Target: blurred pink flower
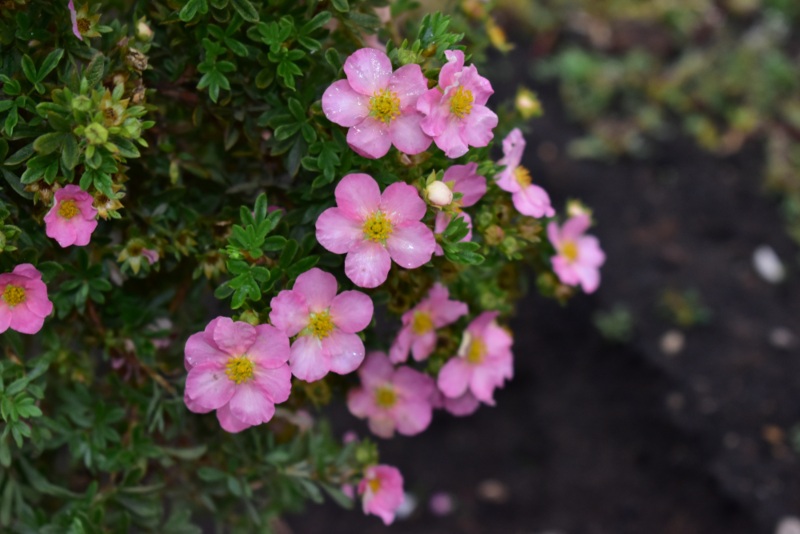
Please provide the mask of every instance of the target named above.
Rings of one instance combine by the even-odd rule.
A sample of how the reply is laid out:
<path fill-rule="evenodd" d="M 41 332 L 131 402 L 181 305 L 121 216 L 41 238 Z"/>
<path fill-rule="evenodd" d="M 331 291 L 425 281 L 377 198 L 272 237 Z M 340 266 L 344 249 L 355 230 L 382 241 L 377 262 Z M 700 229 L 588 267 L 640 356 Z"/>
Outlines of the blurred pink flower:
<path fill-rule="evenodd" d="M 417 268 L 426 263 L 431 259 L 436 244 L 433 232 L 421 221 L 428 208 L 414 187 L 402 182 L 390 184 L 382 194 L 377 183 L 371 176 L 364 174 L 349 174 L 342 179 L 335 189 L 337 205 L 324 211 L 316 221 L 316 237 L 320 244 L 330 252 L 347 255 L 345 261 L 345 272 L 349 279 L 360 287 L 373 288 L 382 284 L 388 276 L 392 260 L 402 267 L 409 269 Z"/>
<path fill-rule="evenodd" d="M 83 41 L 83 37 L 79 29 L 77 18 L 77 14 L 76 10 L 74 6 L 74 0 L 69 0 L 68 5 L 68 9 L 70 13 L 71 22 L 72 26 L 72 32 L 79 40 Z"/>
<path fill-rule="evenodd" d="M 380 352 L 372 352 L 367 357 L 363 365 L 358 372 L 362 385 L 349 391 L 347 399 L 347 405 L 352 414 L 360 418 L 368 418 L 369 429 L 375 434 L 384 438 L 391 438 L 396 430 L 402 435 L 415 435 L 425 430 L 431 422 L 432 412 L 430 397 L 434 389 L 433 380 L 428 376 L 408 367 L 402 366 L 395 369 L 385 354 Z"/>
<path fill-rule="evenodd" d="M 403 477 L 397 468 L 387 465 L 374 465 L 365 469 L 364 478 L 358 483 L 358 493 L 362 496 L 363 510 L 365 514 L 373 514 L 379 516 L 387 526 L 394 521 L 396 510 L 401 506 L 404 500 L 403 485 Z"/>
<path fill-rule="evenodd" d="M 292 372 L 296 377 L 309 382 L 319 380 L 330 371 L 340 374 L 347 374 L 356 370 L 363 360 L 365 353 L 363 342 L 356 333 L 367 327 L 372 319 L 373 311 L 372 299 L 360 291 L 344 291 L 337 295 L 338 285 L 334 276 L 317 268 L 313 268 L 297 277 L 292 290 L 284 290 L 271 300 L 270 322 L 290 337 L 298 336 L 292 344 L 289 362 Z"/>
<path fill-rule="evenodd" d="M 41 279 L 42 275 L 33 265 L 26 263 L 16 266 L 11 273 L 0 274 L 0 333 L 5 332 L 8 328 L 26 334 L 35 334 L 42 328 L 45 318 L 53 311 L 53 306 L 48 297 L 47 287 Z"/>
<path fill-rule="evenodd" d="M 186 341 L 184 362 L 188 373 L 185 389 L 184 400 L 189 410 L 198 413 L 206 413 L 216 409 L 218 420 L 224 430 L 234 433 L 271 420 L 275 411 L 275 405 L 287 401 L 291 390 L 291 372 L 287 363 L 290 353 L 289 340 L 285 333 L 270 325 L 253 326 L 243 322 L 235 322 L 225 317 L 218 317 L 210 322 L 204 331 L 193 335 Z"/>
<path fill-rule="evenodd" d="M 498 187 L 513 194 L 512 201 L 515 207 L 521 214 L 538 218 L 546 216 L 551 217 L 555 215 L 555 211 L 552 207 L 549 195 L 540 187 L 531 183 L 531 177 L 529 171 L 524 167 L 520 165 L 526 143 L 520 130 L 515 127 L 503 141 L 503 149 L 504 157 L 498 161 L 498 165 L 505 165 L 505 169 L 500 173 L 497 182 Z"/>
<path fill-rule="evenodd" d="M 431 399 L 431 403 L 434 409 L 444 409 L 452 415 L 459 417 L 468 416 L 475 412 L 480 405 L 480 402 L 469 390 L 459 397 L 451 398 L 444 396 L 438 388 L 433 393 Z"/>
<path fill-rule="evenodd" d="M 475 66 L 464 67 L 464 53 L 459 50 L 449 50 L 444 53 L 448 61 L 441 69 L 439 79 L 439 86 L 424 93 L 417 102 L 417 109 L 424 117 L 420 124 L 423 132 L 432 137 L 437 146 L 444 151 L 447 157 L 456 158 L 465 154 L 470 146 L 479 147 L 487 146 L 493 137 L 493 128 L 497 126 L 498 116 L 485 105 L 494 91 L 489 81 L 479 75 Z"/>
<path fill-rule="evenodd" d="M 548 237 L 558 253 L 551 259 L 554 271 L 562 283 L 574 286 L 580 284 L 585 293 L 592 293 L 598 288 L 600 281 L 599 268 L 605 263 L 605 255 L 600 246 L 597 238 L 590 235 L 584 235 L 591 223 L 589 216 L 584 214 L 568 219 L 560 229 L 556 222 L 551 222 L 547 228 Z"/>
<path fill-rule="evenodd" d="M 357 153 L 367 158 L 376 159 L 386 155 L 392 144 L 401 152 L 408 154 L 419 154 L 430 146 L 431 140 L 420 128 L 421 116 L 416 108 L 417 100 L 427 89 L 427 81 L 418 64 L 405 65 L 393 72 L 391 61 L 384 52 L 370 48 L 363 48 L 353 53 L 345 62 L 344 69 L 347 79 L 337 81 L 327 88 L 322 97 L 322 108 L 327 118 L 340 126 L 348 127 L 347 142 Z"/>
<path fill-rule="evenodd" d="M 417 362 L 426 359 L 434 351 L 437 340 L 437 329 L 451 324 L 469 312 L 466 303 L 449 299 L 449 290 L 438 282 L 431 289 L 428 296 L 418 303 L 415 307 L 403 314 L 402 319 L 403 326 L 397 336 L 390 349 L 390 360 L 395 363 L 405 362 L 408 358 L 409 350 Z"/>
<path fill-rule="evenodd" d="M 56 240 L 62 248 L 73 245 L 84 246 L 90 242 L 91 236 L 98 224 L 96 219 L 97 211 L 93 205 L 93 197 L 88 193 L 82 190 L 78 186 L 70 184 L 56 191 L 54 204 L 44 218 L 46 225 L 46 235 Z"/>

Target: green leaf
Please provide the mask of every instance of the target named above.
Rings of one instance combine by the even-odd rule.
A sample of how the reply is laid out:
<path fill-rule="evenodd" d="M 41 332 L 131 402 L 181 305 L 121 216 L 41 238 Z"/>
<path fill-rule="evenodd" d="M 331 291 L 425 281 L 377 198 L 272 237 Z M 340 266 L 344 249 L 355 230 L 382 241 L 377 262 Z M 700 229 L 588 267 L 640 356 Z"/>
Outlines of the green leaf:
<path fill-rule="evenodd" d="M 21 63 L 21 67 L 23 72 L 25 76 L 31 83 L 35 83 L 39 81 L 35 65 L 32 59 L 26 53 L 22 58 Z"/>
<path fill-rule="evenodd" d="M 245 21 L 252 22 L 259 22 L 259 17 L 258 13 L 249 0 L 231 0 L 231 4 L 236 11 Z"/>
<path fill-rule="evenodd" d="M 38 74 L 38 81 L 42 81 L 53 69 L 55 69 L 59 62 L 63 56 L 64 50 L 59 48 L 54 50 L 47 56 L 39 69 Z"/>
<path fill-rule="evenodd" d="M 184 22 L 190 22 L 198 13 L 204 14 L 208 12 L 208 6 L 206 0 L 188 0 L 179 13 L 179 18 Z"/>
<path fill-rule="evenodd" d="M 63 145 L 65 137 L 72 137 L 72 134 L 66 134 L 59 132 L 51 132 L 38 137 L 34 142 L 33 146 L 36 151 L 41 154 L 49 154 L 57 150 Z"/>
<path fill-rule="evenodd" d="M 337 11 L 342 12 L 348 12 L 349 10 L 349 5 L 347 0 L 332 0 L 331 2 L 333 6 Z"/>
<path fill-rule="evenodd" d="M 8 158 L 4 163 L 5 166 L 13 167 L 23 162 L 32 156 L 35 152 L 33 143 L 32 143 L 22 148 Z"/>

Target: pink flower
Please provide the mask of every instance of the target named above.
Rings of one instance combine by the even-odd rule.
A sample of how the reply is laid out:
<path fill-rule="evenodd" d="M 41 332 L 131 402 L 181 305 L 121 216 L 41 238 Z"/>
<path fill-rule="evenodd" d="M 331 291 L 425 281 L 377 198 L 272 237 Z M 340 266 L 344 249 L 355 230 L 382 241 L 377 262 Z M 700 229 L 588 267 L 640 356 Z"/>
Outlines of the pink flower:
<path fill-rule="evenodd" d="M 402 319 L 403 326 L 393 344 L 390 350 L 390 360 L 395 363 L 406 362 L 410 350 L 416 361 L 421 361 L 427 358 L 434 350 L 437 342 L 437 334 L 436 330 L 453 323 L 469 312 L 466 303 L 449 299 L 448 289 L 437 282 L 431 289 L 427 297 L 418 303 L 415 307 L 403 314 Z"/>
<path fill-rule="evenodd" d="M 430 397 L 434 389 L 433 379 L 424 374 L 404 366 L 395 369 L 385 354 L 380 352 L 374 352 L 368 355 L 358 373 L 363 386 L 349 390 L 347 401 L 348 408 L 356 417 L 369 419 L 368 426 L 373 433 L 384 438 L 392 438 L 395 430 L 404 435 L 415 435 L 425 430 L 431 422 L 432 412 Z"/>
<path fill-rule="evenodd" d="M 472 221 L 470 215 L 461 211 L 461 207 L 469 207 L 477 203 L 486 192 L 487 188 L 486 178 L 477 174 L 478 164 L 473 162 L 465 165 L 454 165 L 447 169 L 443 176 L 443 182 L 447 183 L 455 193 L 461 193 L 462 197 L 456 204 L 452 210 L 463 217 L 468 227 L 468 234 L 460 241 L 470 241 L 472 237 Z M 445 231 L 453 216 L 442 211 L 436 214 L 434 225 L 434 235 L 440 235 Z M 445 254 L 441 246 L 437 241 L 435 255 L 440 256 Z"/>
<path fill-rule="evenodd" d="M 443 409 L 455 416 L 461 417 L 470 415 L 478 409 L 480 402 L 469 390 L 459 397 L 455 398 L 451 398 L 444 396 L 437 388 L 431 396 L 431 403 L 434 409 Z"/>
<path fill-rule="evenodd" d="M 364 359 L 365 351 L 363 343 L 356 333 L 369 326 L 373 314 L 373 303 L 367 295 L 358 291 L 345 291 L 337 295 L 338 284 L 334 276 L 317 268 L 313 268 L 297 277 L 292 290 L 284 290 L 271 300 L 270 322 L 290 337 L 298 336 L 292 344 L 289 362 L 293 375 L 308 382 L 317 381 L 331 371 L 340 374 L 347 374 L 357 369 Z"/>
<path fill-rule="evenodd" d="M 68 9 L 70 13 L 73 34 L 80 40 L 83 41 L 83 38 L 80 32 L 77 19 L 77 14 L 76 10 L 74 6 L 74 0 L 69 0 L 68 5 Z"/>
<path fill-rule="evenodd" d="M 556 222 L 551 222 L 547 229 L 549 239 L 555 248 L 557 253 L 552 259 L 553 268 L 562 283 L 574 286 L 580 284 L 586 293 L 593 293 L 599 285 L 600 279 L 599 268 L 605 263 L 605 256 L 596 237 L 584 234 L 591 224 L 589 216 L 584 214 L 572 217 L 560 228 Z"/>
<path fill-rule="evenodd" d="M 475 66 L 464 67 L 464 52 L 457 50 L 449 50 L 444 53 L 449 62 L 441 68 L 439 79 L 439 86 L 424 93 L 417 102 L 417 110 L 425 116 L 420 123 L 423 132 L 432 137 L 437 146 L 444 151 L 447 157 L 456 158 L 466 154 L 469 146 L 486 147 L 493 137 L 493 128 L 497 126 L 498 120 L 497 115 L 485 106 L 489 96 L 494 92 L 489 81 L 479 75 Z"/>
<path fill-rule="evenodd" d="M 364 174 L 351 174 L 344 177 L 334 190 L 338 206 L 327 209 L 319 217 L 316 223 L 316 238 L 325 249 L 338 254 L 348 253 L 345 262 L 345 272 L 349 279 L 360 287 L 375 288 L 386 280 L 392 261 L 407 269 L 418 268 L 431 259 L 436 243 L 433 233 L 421 220 L 426 213 L 427 207 L 415 188 L 405 183 L 400 182 L 389 185 L 382 194 L 377 183 L 371 176 Z"/>
<path fill-rule="evenodd" d="M 496 323 L 497 312 L 484 312 L 471 322 L 467 328 L 457 355 L 448 361 L 442 368 L 438 377 L 438 387 L 445 396 L 454 399 L 460 397 L 469 391 L 480 401 L 490 405 L 494 405 L 493 393 L 496 388 L 502 386 L 505 380 L 513 376 L 511 347 L 512 343 L 511 335 Z"/>
<path fill-rule="evenodd" d="M 41 279 L 42 275 L 33 265 L 26 263 L 16 266 L 11 273 L 0 274 L 0 333 L 5 332 L 8 328 L 26 334 L 36 334 L 42 327 L 45 319 L 53 310 L 52 302 L 48 298 L 47 287 Z"/>
<path fill-rule="evenodd" d="M 526 143 L 520 130 L 515 127 L 503 141 L 503 148 L 504 156 L 497 164 L 505 165 L 505 169 L 500 173 L 497 182 L 498 187 L 512 193 L 512 201 L 515 207 L 521 214 L 538 218 L 545 216 L 550 217 L 555 215 L 549 196 L 546 191 L 540 187 L 531 183 L 531 177 L 529 171 L 520 164 Z"/>
<path fill-rule="evenodd" d="M 287 363 L 290 354 L 289 339 L 284 333 L 270 325 L 253 326 L 243 322 L 235 322 L 225 317 L 218 317 L 209 323 L 203 332 L 192 335 L 186 342 L 184 363 L 188 371 L 184 399 L 188 409 L 196 413 L 206 413 L 216 409 L 218 419 L 223 429 L 234 434 L 249 427 L 270 421 L 275 413 L 275 405 L 288 400 L 291 389 L 291 372 Z"/>
<path fill-rule="evenodd" d="M 363 508 L 364 513 L 378 515 L 387 526 L 393 522 L 397 509 L 401 506 L 404 500 L 403 485 L 403 477 L 397 468 L 387 465 L 374 465 L 365 469 L 364 478 L 358 483 L 358 493 L 362 496 Z"/>
<path fill-rule="evenodd" d="M 348 127 L 347 141 L 353 150 L 364 157 L 375 159 L 385 156 L 392 144 L 405 154 L 419 154 L 430 146 L 431 140 L 420 128 L 421 115 L 416 111 L 417 100 L 427 89 L 427 81 L 418 64 L 405 65 L 393 72 L 391 62 L 385 52 L 369 48 L 363 48 L 353 53 L 345 62 L 344 69 L 347 79 L 335 82 L 327 88 L 322 97 L 322 108 L 327 118 L 340 126 Z"/>
<path fill-rule="evenodd" d="M 55 201 L 53 206 L 44 218 L 46 225 L 46 235 L 56 240 L 62 248 L 72 245 L 83 246 L 88 244 L 94 231 L 98 224 L 96 219 L 97 211 L 94 207 L 92 196 L 75 185 L 70 184 L 55 192 Z"/>

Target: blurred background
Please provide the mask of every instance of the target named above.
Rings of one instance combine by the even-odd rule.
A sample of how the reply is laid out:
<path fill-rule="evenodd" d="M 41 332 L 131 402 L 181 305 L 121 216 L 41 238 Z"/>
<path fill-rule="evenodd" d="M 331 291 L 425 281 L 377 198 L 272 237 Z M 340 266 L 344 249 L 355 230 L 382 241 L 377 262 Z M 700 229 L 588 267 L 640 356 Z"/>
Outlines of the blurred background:
<path fill-rule="evenodd" d="M 383 461 L 402 468 L 409 497 L 402 515 L 387 531 L 402 533 L 651 534 L 800 534 L 800 497 L 800 73 L 800 2 L 793 0 L 505 0 L 491 13 L 480 0 L 426 4 L 425 9 L 456 9 L 459 24 L 484 25 L 492 46 L 483 68 L 497 90 L 492 103 L 544 108 L 544 116 L 531 120 L 525 164 L 561 211 L 568 199 L 579 198 L 594 210 L 595 229 L 608 256 L 599 292 L 574 299 L 566 307 L 533 294 L 521 302 L 515 321 L 515 379 L 497 394 L 497 408 L 483 407 L 469 419 L 440 415 L 423 435 L 380 443 Z M 288 519 L 285 532 L 368 533 L 387 532 L 378 519 L 344 511 L 331 504 Z M 345 413 L 333 414 L 337 430 L 367 433 L 364 426 Z"/>

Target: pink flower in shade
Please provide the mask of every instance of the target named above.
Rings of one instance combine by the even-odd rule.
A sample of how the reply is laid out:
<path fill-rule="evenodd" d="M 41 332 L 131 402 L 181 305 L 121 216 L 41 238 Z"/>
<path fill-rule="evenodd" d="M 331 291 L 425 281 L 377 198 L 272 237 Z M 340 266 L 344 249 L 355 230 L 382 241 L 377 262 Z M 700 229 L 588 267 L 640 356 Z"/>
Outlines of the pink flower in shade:
<path fill-rule="evenodd" d="M 557 254 L 551 259 L 554 271 L 562 283 L 573 286 L 580 284 L 585 293 L 593 293 L 599 285 L 600 279 L 599 268 L 605 263 L 605 255 L 600 246 L 597 238 L 590 235 L 584 235 L 591 223 L 589 216 L 584 214 L 572 217 L 560 228 L 556 222 L 551 222 L 547 229 L 549 239 L 555 248 Z"/>
<path fill-rule="evenodd" d="M 418 303 L 415 307 L 403 314 L 402 319 L 403 325 L 390 350 L 390 360 L 395 363 L 406 362 L 410 350 L 416 361 L 421 361 L 427 358 L 434 350 L 437 342 L 437 329 L 451 324 L 468 313 L 468 305 L 462 302 L 449 299 L 448 289 L 437 282 L 431 289 L 428 296 Z"/>
<path fill-rule="evenodd" d="M 8 328 L 26 334 L 35 334 L 42 328 L 45 319 L 53 310 L 52 302 L 48 298 L 47 287 L 41 279 L 42 275 L 32 264 L 18 264 L 11 273 L 0 274 L 0 333 L 5 332 Z"/>
<path fill-rule="evenodd" d="M 432 406 L 436 409 L 443 409 L 455 416 L 461 417 L 470 415 L 478 409 L 480 402 L 469 390 L 459 397 L 455 398 L 451 398 L 444 396 L 437 388 L 432 395 L 431 402 Z"/>
<path fill-rule="evenodd" d="M 204 331 L 193 335 L 186 341 L 184 362 L 188 372 L 184 396 L 184 400 L 189 410 L 198 413 L 206 413 L 216 409 L 218 419 L 223 429 L 233 434 L 249 427 L 270 421 L 275 413 L 275 405 L 287 401 L 291 388 L 291 372 L 287 363 L 290 353 L 289 339 L 284 333 L 270 325 L 253 326 L 243 322 L 235 322 L 225 317 L 218 317 L 209 323 Z"/>
<path fill-rule="evenodd" d="M 94 207 L 92 196 L 75 185 L 70 184 L 55 192 L 55 201 L 53 206 L 44 218 L 46 225 L 46 235 L 56 240 L 62 248 L 72 245 L 83 246 L 88 244 L 94 231 L 98 224 L 96 219 L 97 211 Z"/>
<path fill-rule="evenodd" d="M 484 105 L 494 92 L 489 81 L 479 75 L 475 66 L 464 67 L 464 52 L 457 50 L 449 50 L 444 53 L 448 61 L 441 69 L 439 79 L 439 86 L 424 93 L 417 102 L 417 110 L 425 116 L 420 124 L 423 132 L 432 137 L 437 146 L 444 151 L 447 157 L 456 158 L 466 154 L 469 146 L 486 147 L 493 137 L 493 128 L 497 127 L 498 119 L 497 115 Z"/>
<path fill-rule="evenodd" d="M 430 377 L 408 367 L 402 366 L 395 369 L 385 354 L 380 352 L 373 352 L 367 356 L 364 364 L 358 371 L 362 386 L 349 391 L 347 401 L 348 407 L 352 414 L 360 418 L 368 418 L 368 424 L 371 431 L 378 436 L 391 439 L 396 429 L 402 435 L 414 435 L 423 431 L 429 426 L 432 416 L 431 395 L 434 390 L 434 382 Z"/>
<path fill-rule="evenodd" d="M 403 482 L 403 477 L 397 468 L 387 465 L 374 465 L 365 469 L 364 478 L 358 483 L 358 493 L 362 496 L 363 510 L 365 514 L 373 514 L 379 516 L 387 526 L 394 521 L 395 513 L 404 501 Z"/>
<path fill-rule="evenodd" d="M 344 177 L 335 189 L 337 207 L 327 209 L 319 217 L 316 223 L 316 238 L 325 249 L 338 254 L 348 253 L 345 262 L 345 274 L 359 287 L 375 288 L 386 280 L 392 261 L 407 269 L 417 268 L 431 260 L 436 243 L 433 233 L 421 220 L 426 213 L 427 207 L 415 188 L 405 183 L 400 182 L 389 185 L 382 194 L 377 183 L 371 176 L 364 174 L 351 174 Z"/>
<path fill-rule="evenodd" d="M 292 344 L 289 362 L 293 375 L 308 382 L 317 381 L 331 371 L 340 374 L 347 374 L 356 370 L 364 359 L 365 353 L 363 342 L 356 333 L 369 326 L 373 313 L 373 303 L 367 295 L 358 291 L 345 291 L 337 295 L 338 286 L 335 276 L 316 267 L 298 276 L 292 289 L 282 291 L 271 300 L 270 322 L 290 337 L 298 336 Z"/>
<path fill-rule="evenodd" d="M 529 171 L 520 164 L 526 143 L 520 130 L 515 127 L 503 141 L 503 148 L 504 156 L 497 164 L 505 165 L 505 169 L 500 173 L 497 182 L 498 187 L 512 194 L 512 201 L 515 207 L 521 214 L 538 218 L 545 216 L 550 217 L 555 215 L 549 196 L 546 191 L 540 187 L 531 183 L 531 177 Z"/>
<path fill-rule="evenodd" d="M 340 126 L 348 127 L 347 141 L 353 150 L 367 158 L 376 159 L 386 155 L 392 145 L 402 152 L 408 154 L 419 154 L 430 146 L 431 140 L 420 128 L 421 117 L 416 108 L 418 98 L 427 90 L 427 81 L 419 65 L 413 64 L 403 66 L 393 72 L 391 62 L 385 52 L 369 48 L 363 48 L 353 53 L 345 62 L 344 68 L 346 79 L 335 82 L 327 88 L 322 97 L 322 108 L 327 118 Z"/>
<path fill-rule="evenodd" d="M 475 205 L 487 191 L 487 182 L 485 177 L 477 174 L 478 164 L 473 162 L 465 165 L 454 165 L 447 169 L 443 176 L 443 181 L 451 187 L 454 193 L 461 193 L 463 197 L 455 203 L 454 211 L 463 217 L 468 227 L 468 234 L 460 241 L 470 241 L 472 237 L 472 220 L 468 213 L 461 212 L 461 208 Z M 440 235 L 445 231 L 453 216 L 442 211 L 436 214 L 434 225 L 434 235 Z M 445 254 L 441 246 L 437 241 L 435 255 L 440 256 Z"/>
<path fill-rule="evenodd" d="M 68 5 L 68 9 L 70 13 L 73 34 L 80 40 L 83 41 L 83 38 L 80 32 L 77 19 L 77 14 L 76 10 L 74 6 L 74 0 L 69 0 Z"/>
<path fill-rule="evenodd" d="M 447 397 L 457 399 L 469 391 L 480 401 L 490 405 L 494 405 L 493 393 L 496 388 L 502 386 L 505 380 L 513 376 L 511 347 L 512 343 L 512 336 L 495 322 L 498 312 L 484 312 L 471 322 L 465 332 L 457 355 L 448 361 L 440 371 L 437 384 L 441 392 Z"/>

